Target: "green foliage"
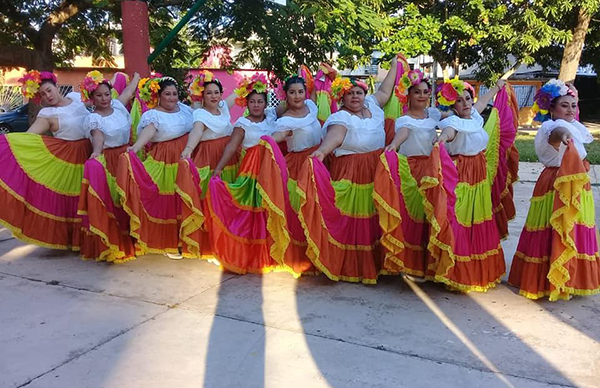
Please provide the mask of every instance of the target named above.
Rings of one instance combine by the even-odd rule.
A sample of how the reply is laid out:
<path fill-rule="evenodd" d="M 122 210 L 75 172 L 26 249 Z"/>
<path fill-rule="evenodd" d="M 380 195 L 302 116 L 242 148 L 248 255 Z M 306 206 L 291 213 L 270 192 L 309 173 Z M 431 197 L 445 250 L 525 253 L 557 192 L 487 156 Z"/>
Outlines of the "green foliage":
<path fill-rule="evenodd" d="M 0 43 L 5 47 L 16 47 L 24 49 L 37 50 L 37 55 L 47 55 L 49 60 L 56 65 L 69 66 L 76 55 L 89 54 L 95 59 L 104 61 L 109 64 L 114 62 L 110 50 L 110 38 L 118 38 L 120 34 L 118 24 L 120 17 L 120 6 L 117 1 L 99 0 L 33 0 L 22 2 L 7 0 L 0 0 L 0 18 L 4 20 L 3 27 L 0 31 Z M 3 58 L 10 68 L 12 64 L 11 59 L 17 62 L 22 59 L 16 56 L 26 51 L 14 52 L 14 58 L 8 58 L 6 52 Z M 6 64 L 0 62 L 0 66 Z"/>
<path fill-rule="evenodd" d="M 251 63 L 254 67 L 271 69 L 280 77 L 296 72 L 299 65 L 304 64 L 314 67 L 324 60 L 335 62 L 342 68 L 368 63 L 376 46 L 390 31 L 389 19 L 383 8 L 384 1 L 366 0 L 302 0 L 288 1 L 288 6 L 282 7 L 265 0 L 242 1 L 220 0 L 209 0 L 193 21 L 191 28 L 196 39 L 219 44 L 228 43 L 238 48 L 232 66 L 238 66 L 243 63 Z"/>
<path fill-rule="evenodd" d="M 535 149 L 534 141 L 535 137 L 534 135 L 522 134 L 523 135 L 518 135 L 515 141 L 515 145 L 519 152 L 519 160 L 522 162 L 538 162 L 538 158 Z M 600 139 L 595 138 L 593 142 L 585 145 L 587 153 L 587 160 L 592 164 L 600 165 Z"/>
<path fill-rule="evenodd" d="M 163 74 L 168 75 L 176 79 L 180 86 L 180 94 L 188 92 L 184 90 L 185 76 L 189 68 L 199 67 L 202 59 L 202 54 L 208 47 L 204 44 L 200 44 L 192 35 L 190 29 L 186 26 L 179 33 L 151 64 L 152 69 Z M 150 43 L 152 47 L 157 47 L 158 45 L 175 25 L 180 18 L 183 17 L 184 12 L 172 7 L 155 7 L 149 3 L 150 21 Z"/>
<path fill-rule="evenodd" d="M 493 83 L 509 68 L 517 63 L 531 65 L 540 62 L 549 64 L 560 62 L 561 51 L 555 48 L 563 46 L 571 37 L 572 20 L 579 6 L 587 7 L 591 10 L 597 10 L 600 0 L 439 0 L 387 1 L 385 8 L 387 13 L 394 15 L 391 22 L 397 31 L 378 47 L 388 55 L 400 51 L 409 55 L 424 54 L 432 55 L 441 65 L 453 67 L 478 65 L 477 78 L 488 83 Z"/>

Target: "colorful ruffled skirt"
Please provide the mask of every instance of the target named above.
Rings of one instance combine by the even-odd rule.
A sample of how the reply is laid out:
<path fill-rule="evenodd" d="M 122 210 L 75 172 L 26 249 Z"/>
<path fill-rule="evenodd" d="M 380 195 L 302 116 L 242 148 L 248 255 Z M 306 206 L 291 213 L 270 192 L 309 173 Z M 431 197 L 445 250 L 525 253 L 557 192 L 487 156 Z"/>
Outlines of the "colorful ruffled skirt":
<path fill-rule="evenodd" d="M 452 205 L 454 198 L 450 198 L 450 206 L 453 210 L 450 221 L 452 225 L 454 237 L 453 257 L 454 263 L 452 267 L 448 269 L 447 274 L 436 279 L 447 284 L 450 288 L 465 292 L 474 291 L 484 292 L 498 284 L 505 272 L 505 264 L 503 251 L 500 242 L 500 236 L 494 216 L 492 202 L 492 184 L 488 170 L 488 165 L 484 151 L 474 156 L 457 155 L 453 157 L 456 169 L 453 174 L 451 168 L 445 169 L 444 184 L 447 192 L 455 194 L 455 204 Z"/>
<path fill-rule="evenodd" d="M 98 261 L 104 261 L 120 263 L 135 259 L 134 241 L 129 234 L 129 217 L 122 207 L 117 189 L 117 178 L 118 164 L 120 155 L 126 152 L 128 144 L 119 147 L 104 149 L 102 154 L 98 158 L 89 160 L 85 163 L 84 174 L 78 208 L 78 213 L 82 219 L 82 230 L 83 234 L 81 248 L 81 256 L 85 259 L 94 259 Z"/>
<path fill-rule="evenodd" d="M 598 236 L 595 224 L 594 200 L 588 175 L 589 163 L 582 161 L 575 147 L 571 143 L 567 148 L 560 167 L 546 167 L 542 172 L 535 186 L 528 214 L 513 261 L 509 277 L 509 284 L 518 287 L 521 295 L 531 299 L 536 299 L 548 296 L 551 301 L 562 299 L 568 300 L 573 295 L 590 295 L 600 293 L 600 256 L 598 250 Z"/>
<path fill-rule="evenodd" d="M 382 149 L 366 153 L 335 157 L 331 161 L 331 174 L 323 163 L 313 158 L 308 159 L 298 180 L 297 190 L 300 197 L 300 206 L 299 219 L 304 229 L 308 244 L 307 254 L 315 266 L 333 280 L 339 280 L 375 284 L 383 266 L 383 250 L 380 244 L 381 231 L 372 196 L 377 162 Z"/>
<path fill-rule="evenodd" d="M 398 99 L 398 97 L 393 92 L 389 100 L 383 108 L 385 120 L 384 124 L 385 136 L 385 146 L 389 145 L 393 140 L 396 134 L 395 123 L 396 119 L 403 115 L 403 106 Z"/>
<path fill-rule="evenodd" d="M 81 220 L 77 214 L 77 210 L 84 170 L 84 165 L 90 154 L 93 147 L 88 139 L 69 141 L 47 136 L 28 133 L 17 133 L 0 136 L 0 204 L 0 222 L 13 232 L 14 236 L 26 242 L 50 248 L 79 250 L 81 242 Z"/>
<path fill-rule="evenodd" d="M 312 263 L 307 254 L 307 249 L 308 245 L 304 231 L 298 216 L 300 209 L 301 198 L 297 190 L 298 183 L 298 178 L 308 158 L 319 146 L 318 145 L 311 148 L 298 152 L 292 152 L 285 155 L 288 174 L 287 186 L 289 199 L 286 203 L 286 215 L 289 233 L 291 240 L 284 259 L 285 268 L 295 277 L 303 275 L 313 275 L 319 272 Z"/>
<path fill-rule="evenodd" d="M 223 268 L 236 273 L 267 273 L 282 266 L 283 258 L 290 242 L 285 214 L 285 208 L 287 200 L 285 186 L 287 179 L 285 160 L 277 144 L 269 137 L 263 136 L 259 145 L 249 148 L 244 154 L 237 179 L 232 183 L 226 183 L 219 177 L 213 177 L 210 181 L 206 199 L 208 211 L 205 222 L 215 255 Z"/>
<path fill-rule="evenodd" d="M 146 160 L 142 162 L 134 152 L 123 153 L 119 158 L 117 177 L 117 189 L 122 207 L 130 218 L 130 235 L 136 239 L 136 255 L 141 255 L 149 253 L 179 253 L 179 249 L 182 245 L 179 235 L 181 223 L 181 200 L 175 189 L 175 182 L 181 153 L 186 146 L 188 134 L 175 139 L 151 144 L 148 151 Z"/>
<path fill-rule="evenodd" d="M 444 169 L 440 153 L 440 146 L 436 145 L 430 156 L 418 156 L 408 157 L 394 152 L 388 151 L 381 155 L 377 169 L 374 187 L 374 198 L 382 231 L 381 243 L 386 249 L 384 268 L 389 273 L 404 273 L 439 281 L 454 264 L 452 257 L 454 245 L 454 236 L 451 222 L 453 211 L 450 207 L 452 202 L 444 186 Z M 454 168 L 450 161 L 450 168 Z"/>
<path fill-rule="evenodd" d="M 194 151 L 191 159 L 180 160 L 177 172 L 176 185 L 176 190 L 182 201 L 180 237 L 185 245 L 185 252 L 184 256 L 208 258 L 213 256 L 213 251 L 204 222 L 207 211 L 205 199 L 213 170 L 219 162 L 225 148 L 230 140 L 230 136 L 200 142 Z M 221 179 L 225 182 L 234 182 L 237 176 L 240 156 L 237 152 L 221 172 Z"/>
<path fill-rule="evenodd" d="M 492 183 L 491 190 L 493 214 L 501 239 L 508 237 L 508 222 L 514 218 L 516 213 L 513 197 L 513 185 L 518 179 L 519 155 L 515 142 L 518 126 L 518 104 L 513 88 L 507 85 L 495 96 L 494 107 L 484 127 L 489 136 L 489 140 L 486 150 L 486 155 L 488 166 L 488 180 Z"/>

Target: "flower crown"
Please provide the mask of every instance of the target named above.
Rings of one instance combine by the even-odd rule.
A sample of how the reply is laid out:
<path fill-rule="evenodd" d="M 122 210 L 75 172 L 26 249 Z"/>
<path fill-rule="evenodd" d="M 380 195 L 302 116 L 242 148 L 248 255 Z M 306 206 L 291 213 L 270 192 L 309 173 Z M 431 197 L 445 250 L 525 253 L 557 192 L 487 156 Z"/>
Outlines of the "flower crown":
<path fill-rule="evenodd" d="M 306 79 L 301 75 L 296 74 L 292 74 L 288 76 L 283 80 L 284 81 L 278 80 L 276 81 L 274 91 L 278 100 L 285 100 L 286 98 L 285 85 L 290 79 L 295 77 L 301 79 L 303 82 L 304 87 L 306 87 Z"/>
<path fill-rule="evenodd" d="M 233 92 L 238 96 L 235 100 L 236 104 L 242 107 L 247 107 L 247 98 L 252 92 L 261 93 L 267 93 L 268 81 L 265 75 L 260 73 L 256 73 L 251 77 L 244 77 Z"/>
<path fill-rule="evenodd" d="M 567 95 L 574 96 L 574 93 L 567 87 L 563 81 L 555 79 L 551 79 L 539 89 L 534 98 L 534 103 L 532 109 L 536 114 L 534 118 L 535 121 L 542 122 L 546 121 L 551 118 L 549 112 L 553 99 Z"/>
<path fill-rule="evenodd" d="M 39 91 L 41 84 L 44 80 L 51 80 L 55 84 L 57 83 L 57 79 L 55 75 L 51 72 L 44 71 L 40 73 L 40 72 L 36 70 L 32 70 L 25 73 L 22 78 L 18 80 L 21 84 L 21 91 L 24 97 L 28 98 L 37 103 L 40 100 Z"/>
<path fill-rule="evenodd" d="M 160 89 L 159 80 L 160 82 L 161 78 L 156 77 L 154 78 L 143 78 L 139 81 L 138 86 L 139 98 L 146 104 L 149 109 L 155 108 L 158 104 L 158 93 Z"/>
<path fill-rule="evenodd" d="M 345 94 L 355 86 L 361 87 L 366 93 L 368 90 L 367 84 L 363 82 L 358 80 L 345 77 L 337 77 L 332 83 L 331 88 L 331 92 L 337 101 L 341 100 Z"/>
<path fill-rule="evenodd" d="M 85 77 L 82 81 L 80 85 L 80 90 L 81 98 L 82 102 L 89 102 L 91 99 L 91 95 L 98 87 L 102 83 L 111 84 L 99 71 L 95 70 L 87 73 Z"/>
<path fill-rule="evenodd" d="M 205 88 L 205 84 L 209 82 L 215 82 L 220 84 L 220 81 L 215 77 L 213 73 L 207 70 L 203 70 L 195 76 L 189 84 L 188 89 L 189 99 L 194 102 L 198 102 L 202 101 L 203 95 Z"/>
<path fill-rule="evenodd" d="M 401 104 L 405 105 L 408 101 L 408 92 L 411 87 L 419 84 L 425 79 L 423 74 L 420 70 L 416 69 L 417 70 L 409 70 L 404 73 L 400 78 L 395 88 L 395 94 Z"/>
<path fill-rule="evenodd" d="M 462 96 L 465 90 L 471 90 L 474 94 L 474 90 L 472 86 L 466 82 L 462 81 L 457 77 L 449 80 L 445 80 L 444 82 L 438 90 L 437 95 L 437 105 L 440 110 L 445 111 L 449 110 L 451 106 L 455 104 L 459 96 Z"/>

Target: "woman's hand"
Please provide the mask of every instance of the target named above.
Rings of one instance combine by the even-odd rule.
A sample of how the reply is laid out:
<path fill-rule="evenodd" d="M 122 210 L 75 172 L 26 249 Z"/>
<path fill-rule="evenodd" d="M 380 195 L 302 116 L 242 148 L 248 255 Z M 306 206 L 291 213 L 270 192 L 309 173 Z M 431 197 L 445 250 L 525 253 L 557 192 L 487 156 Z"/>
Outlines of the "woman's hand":
<path fill-rule="evenodd" d="M 134 145 L 133 146 L 129 146 L 127 149 L 127 153 L 128 152 L 138 153 L 140 150 L 140 148 L 138 146 Z"/>
<path fill-rule="evenodd" d="M 214 169 L 211 175 L 213 177 L 220 177 L 221 173 L 222 173 L 222 169 L 217 167 L 217 168 Z"/>
<path fill-rule="evenodd" d="M 502 90 L 502 89 L 507 83 L 508 82 L 504 79 L 499 79 L 496 84 L 496 85 L 498 88 L 498 90 Z"/>
<path fill-rule="evenodd" d="M 317 159 L 322 162 L 326 156 L 324 152 L 319 149 L 315 150 L 309 157 L 312 157 Z"/>
<path fill-rule="evenodd" d="M 191 158 L 192 151 L 193 151 L 191 147 L 187 146 L 186 146 L 182 152 L 180 158 L 182 159 L 186 159 Z"/>
<path fill-rule="evenodd" d="M 89 158 L 90 159 L 95 159 L 102 154 L 100 153 L 102 152 L 92 152 L 92 153 Z"/>
<path fill-rule="evenodd" d="M 434 139 L 433 144 L 443 144 L 447 142 L 448 142 L 449 139 L 447 134 L 443 133 L 439 135 L 440 136 L 436 138 L 438 139 Z"/>
<path fill-rule="evenodd" d="M 397 146 L 393 143 L 389 144 L 386 148 L 385 146 L 385 151 L 390 151 L 397 152 L 398 148 L 398 146 Z"/>
<path fill-rule="evenodd" d="M 562 134 L 560 139 L 563 144 L 568 145 L 572 137 L 570 132 L 566 131 L 566 132 Z"/>

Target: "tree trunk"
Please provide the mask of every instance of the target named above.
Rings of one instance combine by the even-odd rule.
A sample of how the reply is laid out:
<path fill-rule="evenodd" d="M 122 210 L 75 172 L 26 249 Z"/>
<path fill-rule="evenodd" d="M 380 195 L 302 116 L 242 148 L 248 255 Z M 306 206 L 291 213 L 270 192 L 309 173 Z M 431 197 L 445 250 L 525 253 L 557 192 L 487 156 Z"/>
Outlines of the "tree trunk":
<path fill-rule="evenodd" d="M 591 14 L 581 7 L 578 12 L 577 24 L 573 30 L 573 37 L 565 46 L 559 74 L 559 79 L 565 82 L 574 82 L 579 65 L 579 64 L 586 36 L 591 19 Z"/>

